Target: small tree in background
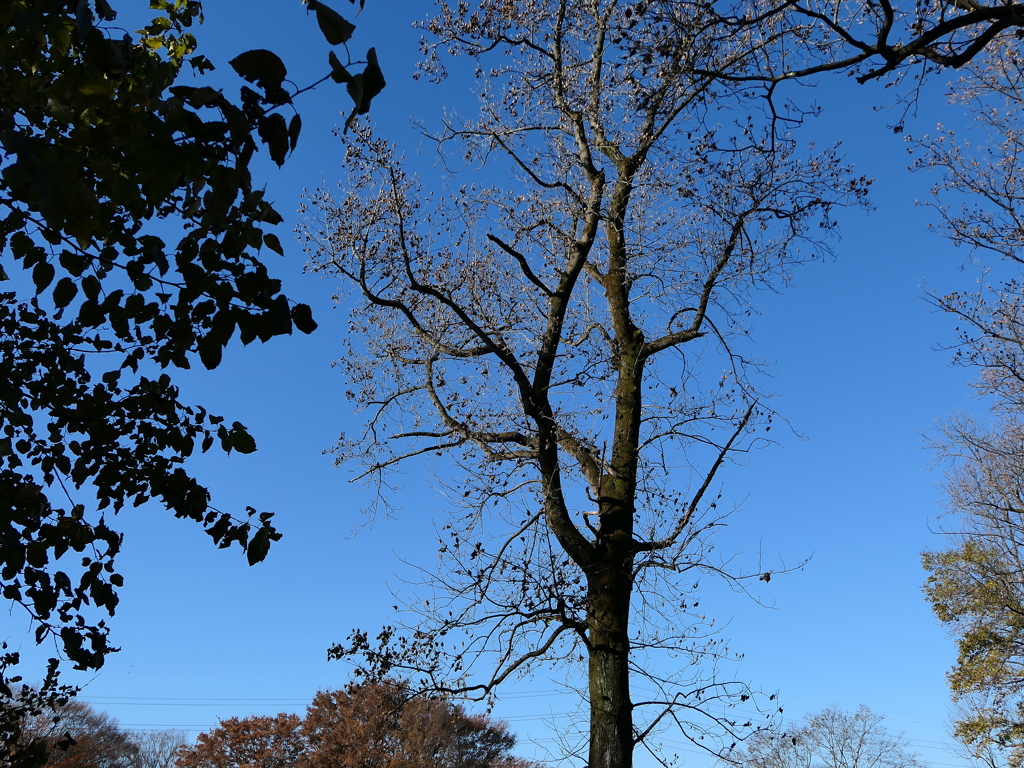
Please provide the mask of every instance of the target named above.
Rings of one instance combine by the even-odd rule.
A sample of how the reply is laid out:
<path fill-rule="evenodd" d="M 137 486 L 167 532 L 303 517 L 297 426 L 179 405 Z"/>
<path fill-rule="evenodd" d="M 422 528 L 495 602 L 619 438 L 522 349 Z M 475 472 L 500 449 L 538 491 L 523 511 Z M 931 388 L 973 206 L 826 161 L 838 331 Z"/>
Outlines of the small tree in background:
<path fill-rule="evenodd" d="M 528 768 L 529 762 L 509 756 L 517 741 L 505 723 L 480 715 L 471 715 L 461 706 L 445 698 L 410 698 L 409 688 L 401 683 L 387 681 L 348 685 L 343 690 L 319 692 L 307 711 L 304 729 L 310 748 L 307 765 L 311 768 L 414 768 L 418 766 L 444 766 L 448 768 Z"/>
<path fill-rule="evenodd" d="M 918 755 L 912 752 L 901 735 L 892 736 L 883 725 L 883 717 L 863 706 L 852 714 L 833 707 L 808 717 L 802 724 L 783 732 L 766 730 L 757 733 L 747 741 L 744 752 L 739 759 L 740 766 L 748 768 L 923 768 Z"/>
<path fill-rule="evenodd" d="M 177 756 L 180 750 L 188 745 L 188 739 L 183 732 L 171 730 L 145 731 L 133 734 L 132 738 L 138 748 L 138 753 L 135 764 L 135 768 L 175 768 Z"/>
<path fill-rule="evenodd" d="M 178 768 L 290 768 L 300 763 L 306 753 L 306 741 L 302 732 L 302 719 L 296 714 L 281 713 L 274 716 L 255 716 L 225 719 L 213 730 L 200 734 L 195 745 L 183 748 L 178 752 L 177 761 Z"/>
<path fill-rule="evenodd" d="M 121 728 L 115 719 L 81 701 L 71 701 L 61 706 L 45 708 L 23 720 L 20 736 L 21 744 L 27 749 L 32 749 L 32 745 L 44 744 L 43 749 L 39 750 L 37 764 L 52 768 L 139 768 L 139 747 L 132 735 Z"/>

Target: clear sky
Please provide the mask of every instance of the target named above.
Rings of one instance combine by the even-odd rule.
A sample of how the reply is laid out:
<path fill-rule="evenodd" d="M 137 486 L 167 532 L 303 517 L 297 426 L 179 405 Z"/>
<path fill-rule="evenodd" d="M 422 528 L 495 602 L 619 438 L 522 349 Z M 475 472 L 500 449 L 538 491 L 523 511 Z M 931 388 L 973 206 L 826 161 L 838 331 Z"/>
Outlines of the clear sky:
<path fill-rule="evenodd" d="M 909 173 L 905 139 L 888 129 L 900 113 L 872 110 L 892 97 L 892 91 L 833 75 L 813 93 L 826 112 L 809 130 L 825 145 L 840 139 L 859 172 L 876 178 L 873 214 L 843 213 L 836 260 L 806 265 L 778 294 L 762 294 L 753 336 L 758 354 L 773 362 L 775 405 L 800 436 L 777 429 L 780 446 L 758 452 L 723 478 L 724 497 L 738 507 L 718 546 L 771 567 L 811 561 L 800 571 L 759 586 L 762 606 L 741 595 L 710 587 L 704 602 L 744 660 L 735 673 L 768 691 L 778 691 L 786 716 L 795 718 L 833 704 L 852 710 L 863 704 L 882 714 L 934 765 L 963 766 L 947 749 L 948 699 L 944 676 L 956 653 L 921 597 L 920 551 L 944 545 L 937 531 L 940 495 L 924 439 L 942 413 L 979 408 L 965 385 L 969 372 L 949 367 L 952 320 L 930 310 L 923 297 L 928 290 L 972 289 L 978 276 L 968 254 L 927 230 L 933 214 L 915 205 L 935 179 Z M 414 564 L 428 565 L 436 550 L 433 526 L 444 503 L 424 468 L 409 466 L 401 516 L 351 535 L 367 501 L 322 451 L 357 420 L 343 394 L 346 382 L 330 363 L 339 353 L 345 313 L 332 308 L 332 284 L 302 274 L 303 254 L 294 242 L 287 258 L 272 263 L 293 298 L 311 303 L 321 328 L 312 336 L 281 339 L 262 347 L 232 348 L 218 372 L 197 371 L 180 377 L 186 396 L 248 426 L 260 445 L 257 454 L 195 457 L 191 468 L 213 486 L 218 507 L 274 510 L 285 536 L 262 565 L 250 569 L 236 551 L 217 551 L 197 527 L 154 507 L 125 512 L 117 520 L 127 536 L 119 569 L 126 577 L 112 639 L 121 648 L 81 695 L 131 728 L 177 728 L 194 735 L 227 717 L 301 710 L 318 689 L 344 685 L 349 669 L 326 661 L 326 649 L 357 627 L 372 630 L 392 619 L 389 591 Z M 419 34 L 409 26 L 428 6 L 411 0 L 368 0 L 354 42 L 357 49 L 375 44 L 389 85 L 372 107 L 376 123 L 415 153 L 418 143 L 409 118 L 435 124 L 445 106 L 472 104 L 458 82 L 439 88 L 412 78 Z M 328 47 L 297 1 L 208 4 L 199 45 L 234 86 L 226 60 L 247 48 L 269 48 L 281 54 L 300 85 L 324 70 Z M 299 149 L 282 170 L 265 166 L 269 195 L 287 216 L 296 210 L 301 191 L 340 178 L 341 145 L 330 133 L 350 107 L 342 88 L 328 85 L 300 101 L 304 127 Z M 518 731 L 525 756 L 544 757 L 561 711 L 573 704 L 554 679 L 534 678 L 509 689 L 495 710 Z M 908 132 L 920 135 L 941 121 L 956 121 L 936 83 L 907 122 Z M 17 643 L 24 630 L 17 615 L 3 614 L 0 633 Z M 709 766 L 709 758 L 679 743 L 687 766 Z M 31 659 L 47 655 L 31 648 L 26 634 L 22 651 Z"/>

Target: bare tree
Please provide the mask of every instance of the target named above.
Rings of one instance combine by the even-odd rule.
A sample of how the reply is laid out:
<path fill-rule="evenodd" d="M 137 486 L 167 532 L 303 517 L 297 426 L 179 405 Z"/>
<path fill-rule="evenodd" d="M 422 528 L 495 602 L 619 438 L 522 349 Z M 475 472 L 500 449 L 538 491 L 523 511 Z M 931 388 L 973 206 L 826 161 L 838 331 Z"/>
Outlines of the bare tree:
<path fill-rule="evenodd" d="M 725 28 L 704 3 L 651 2 L 640 5 L 601 0 L 487 0 L 477 10 L 444 2 L 428 30 L 426 73 L 442 78 L 447 51 L 470 59 L 482 82 L 481 112 L 475 120 L 451 118 L 436 139 L 449 173 L 424 189 L 387 142 L 366 135 L 348 146 L 348 194 L 317 194 L 307 229 L 314 271 L 339 278 L 353 295 L 350 343 L 341 361 L 353 382 L 350 396 L 368 410 L 365 431 L 338 443 L 339 459 L 364 461 L 361 478 L 375 484 L 386 507 L 391 471 L 413 459 L 438 461 L 449 492 L 437 573 L 408 604 L 415 612 L 407 633 L 388 627 L 376 643 L 359 631 L 332 653 L 365 655 L 367 672 L 411 674 L 429 687 L 480 696 L 544 663 L 582 663 L 587 669 L 590 768 L 629 767 L 637 743 L 656 749 L 652 735 L 670 725 L 712 752 L 728 750 L 750 724 L 728 709 L 751 696 L 746 686 L 715 671 L 718 661 L 731 656 L 699 605 L 695 584 L 707 573 L 738 581 L 770 573 L 743 573 L 712 553 L 710 534 L 721 518 L 716 480 L 721 468 L 763 439 L 773 417 L 752 380 L 758 367 L 737 348 L 757 290 L 784 286 L 794 266 L 826 253 L 835 206 L 863 203 L 867 183 L 848 176 L 835 152 L 814 150 L 774 131 L 772 116 L 716 75 L 754 73 L 770 40 Z M 633 697 L 631 676 L 644 678 L 643 696 Z"/>
<path fill-rule="evenodd" d="M 958 516 L 953 545 L 944 550 L 924 553 L 923 563 L 928 575 L 924 591 L 935 612 L 957 642 L 959 655 L 947 678 L 958 708 L 953 732 L 975 758 L 1018 766 L 1024 763 L 1024 561 L 1024 431 L 1018 418 L 1001 418 L 993 428 L 962 416 L 945 421 L 937 447 L 941 458 L 947 462 L 946 488 L 948 508 Z"/>
<path fill-rule="evenodd" d="M 133 768 L 175 768 L 177 754 L 188 744 L 189 740 L 183 732 L 172 730 L 147 731 L 132 734 L 132 741 L 138 746 L 138 751 Z"/>
<path fill-rule="evenodd" d="M 1019 274 L 1024 263 L 1024 224 L 1019 210 L 1024 194 L 1020 161 L 1024 147 L 1021 118 L 1024 105 L 1024 74 L 1016 40 L 1000 39 L 975 60 L 950 95 L 976 115 L 973 129 L 958 134 L 945 129 L 915 142 L 920 168 L 943 173 L 933 199 L 944 233 L 984 265 L 984 277 L 977 290 L 933 297 L 933 304 L 957 319 L 959 335 L 955 356 L 957 363 L 981 371 L 973 385 L 990 407 L 990 420 L 957 415 L 942 422 L 934 447 L 946 469 L 945 488 L 948 513 L 955 518 L 950 548 L 923 554 L 928 577 L 925 592 L 939 618 L 958 641 L 959 656 L 948 678 L 958 708 L 954 732 L 976 758 L 987 764 L 1024 762 L 1024 467 L 1024 300 Z"/>
<path fill-rule="evenodd" d="M 977 0 L 933 0 L 929 2 L 903 2 L 887 0 L 880 2 L 845 2 L 841 0 L 787 0 L 763 3 L 736 0 L 729 4 L 717 4 L 720 24 L 739 31 L 755 26 L 763 37 L 785 36 L 787 45 L 773 48 L 756 71 L 716 75 L 738 81 L 776 84 L 825 72 L 852 71 L 860 83 L 885 78 L 888 86 L 909 76 L 912 95 L 928 73 L 946 69 L 959 69 L 983 57 L 993 44 L 1015 46 L 1024 18 L 1024 3 Z"/>
<path fill-rule="evenodd" d="M 745 768 L 924 768 L 917 755 L 911 751 L 903 737 L 890 735 L 883 723 L 883 717 L 862 706 L 854 714 L 832 707 L 809 717 L 801 724 L 785 730 L 765 730 L 754 735 L 748 742 L 738 763 Z"/>
<path fill-rule="evenodd" d="M 1024 182 L 1020 172 L 1024 143 L 1021 120 L 1024 115 L 1024 70 L 1017 41 L 1003 38 L 993 43 L 951 88 L 948 99 L 974 118 L 974 126 L 959 133 L 940 127 L 935 134 L 913 143 L 918 155 L 917 168 L 941 173 L 943 178 L 933 191 L 933 207 L 942 219 L 941 229 L 957 246 L 964 246 L 984 260 L 993 258 L 1018 268 L 1024 264 L 1024 220 L 1019 208 L 1024 195 Z M 1023 335 L 1020 326 L 1020 288 L 1014 281 L 993 288 L 987 286 L 982 294 L 954 294 L 940 305 L 969 323 L 962 338 L 963 361 L 986 372 L 978 384 L 983 394 L 993 395 L 1014 408 L 1024 405 L 1024 378 L 1018 361 Z M 998 335 L 1002 344 L 998 350 L 978 342 L 981 335 Z"/>

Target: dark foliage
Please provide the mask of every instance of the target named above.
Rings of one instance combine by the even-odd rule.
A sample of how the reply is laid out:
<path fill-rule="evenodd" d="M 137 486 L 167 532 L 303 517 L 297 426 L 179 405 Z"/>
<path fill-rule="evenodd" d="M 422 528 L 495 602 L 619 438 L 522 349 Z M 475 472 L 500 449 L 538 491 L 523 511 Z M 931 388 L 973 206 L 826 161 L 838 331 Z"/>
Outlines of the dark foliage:
<path fill-rule="evenodd" d="M 178 84 L 185 71 L 208 72 L 214 65 L 196 52 L 196 41 L 189 29 L 203 18 L 198 0 L 152 0 L 156 18 L 134 36 L 115 24 L 116 13 L 107 1 L 15 0 L 0 5 L 0 279 L 0 459 L 0 585 L 4 598 L 26 609 L 39 643 L 51 638 L 77 669 L 98 668 L 111 648 L 103 615 L 114 613 L 121 579 L 113 564 L 123 538 L 110 524 L 110 515 L 152 500 L 180 517 L 198 522 L 221 548 L 237 544 L 255 565 L 279 536 L 269 514 L 248 507 L 240 516 L 214 508 L 208 489 L 182 466 L 194 451 L 253 452 L 257 445 L 244 426 L 183 402 L 169 372 L 198 363 L 217 368 L 226 345 L 236 336 L 244 344 L 317 328 L 308 306 L 289 301 L 263 261 L 268 252 L 284 253 L 273 227 L 283 220 L 252 179 L 251 160 L 262 147 L 280 165 L 298 141 L 301 121 L 291 102 L 297 91 L 286 90 L 284 63 L 270 51 L 243 52 L 230 65 L 254 87 L 243 86 L 237 102 L 211 87 Z M 331 52 L 331 68 L 319 83 L 346 73 L 357 112 L 364 112 L 384 82 L 371 49 L 364 72 L 351 76 Z M 328 42 L 338 42 L 338 30 L 353 27 L 334 11 L 319 3 L 310 5 Z M 14 676 L 2 675 L 0 694 L 12 701 Z M 18 660 L 11 653 L 2 668 L 8 673 Z"/>

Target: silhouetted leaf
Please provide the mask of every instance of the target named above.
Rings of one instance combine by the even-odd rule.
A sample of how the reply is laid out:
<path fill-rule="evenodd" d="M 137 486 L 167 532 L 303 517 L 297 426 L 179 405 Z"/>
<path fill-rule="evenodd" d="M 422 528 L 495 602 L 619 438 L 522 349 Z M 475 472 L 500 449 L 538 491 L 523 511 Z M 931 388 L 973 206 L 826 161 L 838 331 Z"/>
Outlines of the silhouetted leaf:
<path fill-rule="evenodd" d="M 14 115 L 0 131 L 0 180 L 10 204 L 0 218 L 0 241 L 9 264 L 0 265 L 0 279 L 15 278 L 17 291 L 0 292 L 0 335 L 8 349 L 0 358 L 0 496 L 9 531 L 0 531 L 0 593 L 37 617 L 29 638 L 48 643 L 81 668 L 98 668 L 109 651 L 106 626 L 92 616 L 114 611 L 121 580 L 111 568 L 122 539 L 102 522 L 128 506 L 154 502 L 181 517 L 200 521 L 220 546 L 245 545 L 250 527 L 212 510 L 210 492 L 179 465 L 196 447 L 251 453 L 257 444 L 241 424 L 226 429 L 221 418 L 180 402 L 172 368 L 217 367 L 236 328 L 245 343 L 316 327 L 307 306 L 294 307 L 260 260 L 259 249 L 284 253 L 279 238 L 265 229 L 282 221 L 249 167 L 261 139 L 278 165 L 297 146 L 302 118 L 268 114 L 268 108 L 289 101 L 286 66 L 271 50 L 249 50 L 231 60 L 232 68 L 245 80 L 239 93 L 228 95 L 197 77 L 213 68 L 207 58 L 193 54 L 195 41 L 189 29 L 202 14 L 199 0 L 154 0 L 155 18 L 137 35 L 112 26 L 115 0 L 10 0 L 0 13 L 0 80 L 4 81 L 3 114 Z M 322 3 L 313 2 L 319 26 L 331 42 L 347 41 L 355 27 Z M 60 483 L 66 478 L 96 503 L 70 511 Z M 81 573 L 63 572 L 53 564 L 73 551 L 82 552 Z M 0 698 L 11 681 L 0 648 Z M 261 540 L 277 540 L 269 527 L 252 551 L 262 560 Z M 165 239 L 146 233 L 156 225 Z"/>
<path fill-rule="evenodd" d="M 117 15 L 115 11 L 111 7 L 106 0 L 95 0 L 95 5 L 97 14 L 103 21 L 112 21 L 116 19 Z"/>
<path fill-rule="evenodd" d="M 284 165 L 289 149 L 289 132 L 283 116 L 277 113 L 273 113 L 260 118 L 258 126 L 258 133 L 267 146 L 274 162 L 279 166 Z"/>
<path fill-rule="evenodd" d="M 238 74 L 246 80 L 254 83 L 269 92 L 280 88 L 287 74 L 286 68 L 280 57 L 270 51 L 263 49 L 254 49 L 243 53 L 237 56 L 229 62 Z"/>
<path fill-rule="evenodd" d="M 375 49 L 371 48 L 367 53 L 367 64 L 363 72 L 351 77 L 348 83 L 348 91 L 356 105 L 346 121 L 345 127 L 346 131 L 356 116 L 368 113 L 372 99 L 380 93 L 387 84 L 378 63 Z"/>
<path fill-rule="evenodd" d="M 53 300 L 55 305 L 58 309 L 66 307 L 73 299 L 77 293 L 78 289 L 75 281 L 67 277 L 60 279 L 54 289 L 53 296 Z"/>
<path fill-rule="evenodd" d="M 355 26 L 331 8 L 318 0 L 309 0 L 308 8 L 316 13 L 317 21 L 323 35 L 332 46 L 348 42 L 355 30 Z"/>
<path fill-rule="evenodd" d="M 249 434 L 244 426 L 238 422 L 234 422 L 231 432 L 231 447 L 240 453 L 245 454 L 254 453 L 257 449 L 256 440 Z"/>
<path fill-rule="evenodd" d="M 246 551 L 247 560 L 250 566 L 251 566 L 263 561 L 269 552 L 271 540 L 270 535 L 271 531 L 265 527 L 257 531 L 248 544 Z"/>
<path fill-rule="evenodd" d="M 283 248 L 277 235 L 273 233 L 264 233 L 263 238 L 264 244 L 272 250 L 280 255 L 284 255 Z"/>
<path fill-rule="evenodd" d="M 42 293 L 49 285 L 54 277 L 55 271 L 53 266 L 48 262 L 43 261 L 37 264 L 33 270 L 32 278 L 36 288 L 37 293 Z"/>
<path fill-rule="evenodd" d="M 203 364 L 206 368 L 211 370 L 216 368 L 221 362 L 223 349 L 221 344 L 218 340 L 207 336 L 200 340 L 198 348 L 200 359 Z"/>
<path fill-rule="evenodd" d="M 331 75 L 333 80 L 337 83 L 347 83 L 351 81 L 352 76 L 342 64 L 336 54 L 332 50 L 329 53 L 329 62 L 332 70 Z"/>
<path fill-rule="evenodd" d="M 192 106 L 201 107 L 213 104 L 224 99 L 223 95 L 214 88 L 207 86 L 202 87 L 184 86 L 176 86 L 168 89 L 175 95 L 183 99 Z"/>
<path fill-rule="evenodd" d="M 293 323 L 298 330 L 303 333 L 308 334 L 312 333 L 319 326 L 312 317 L 311 308 L 305 304 L 296 304 L 292 309 L 291 315 Z"/>

